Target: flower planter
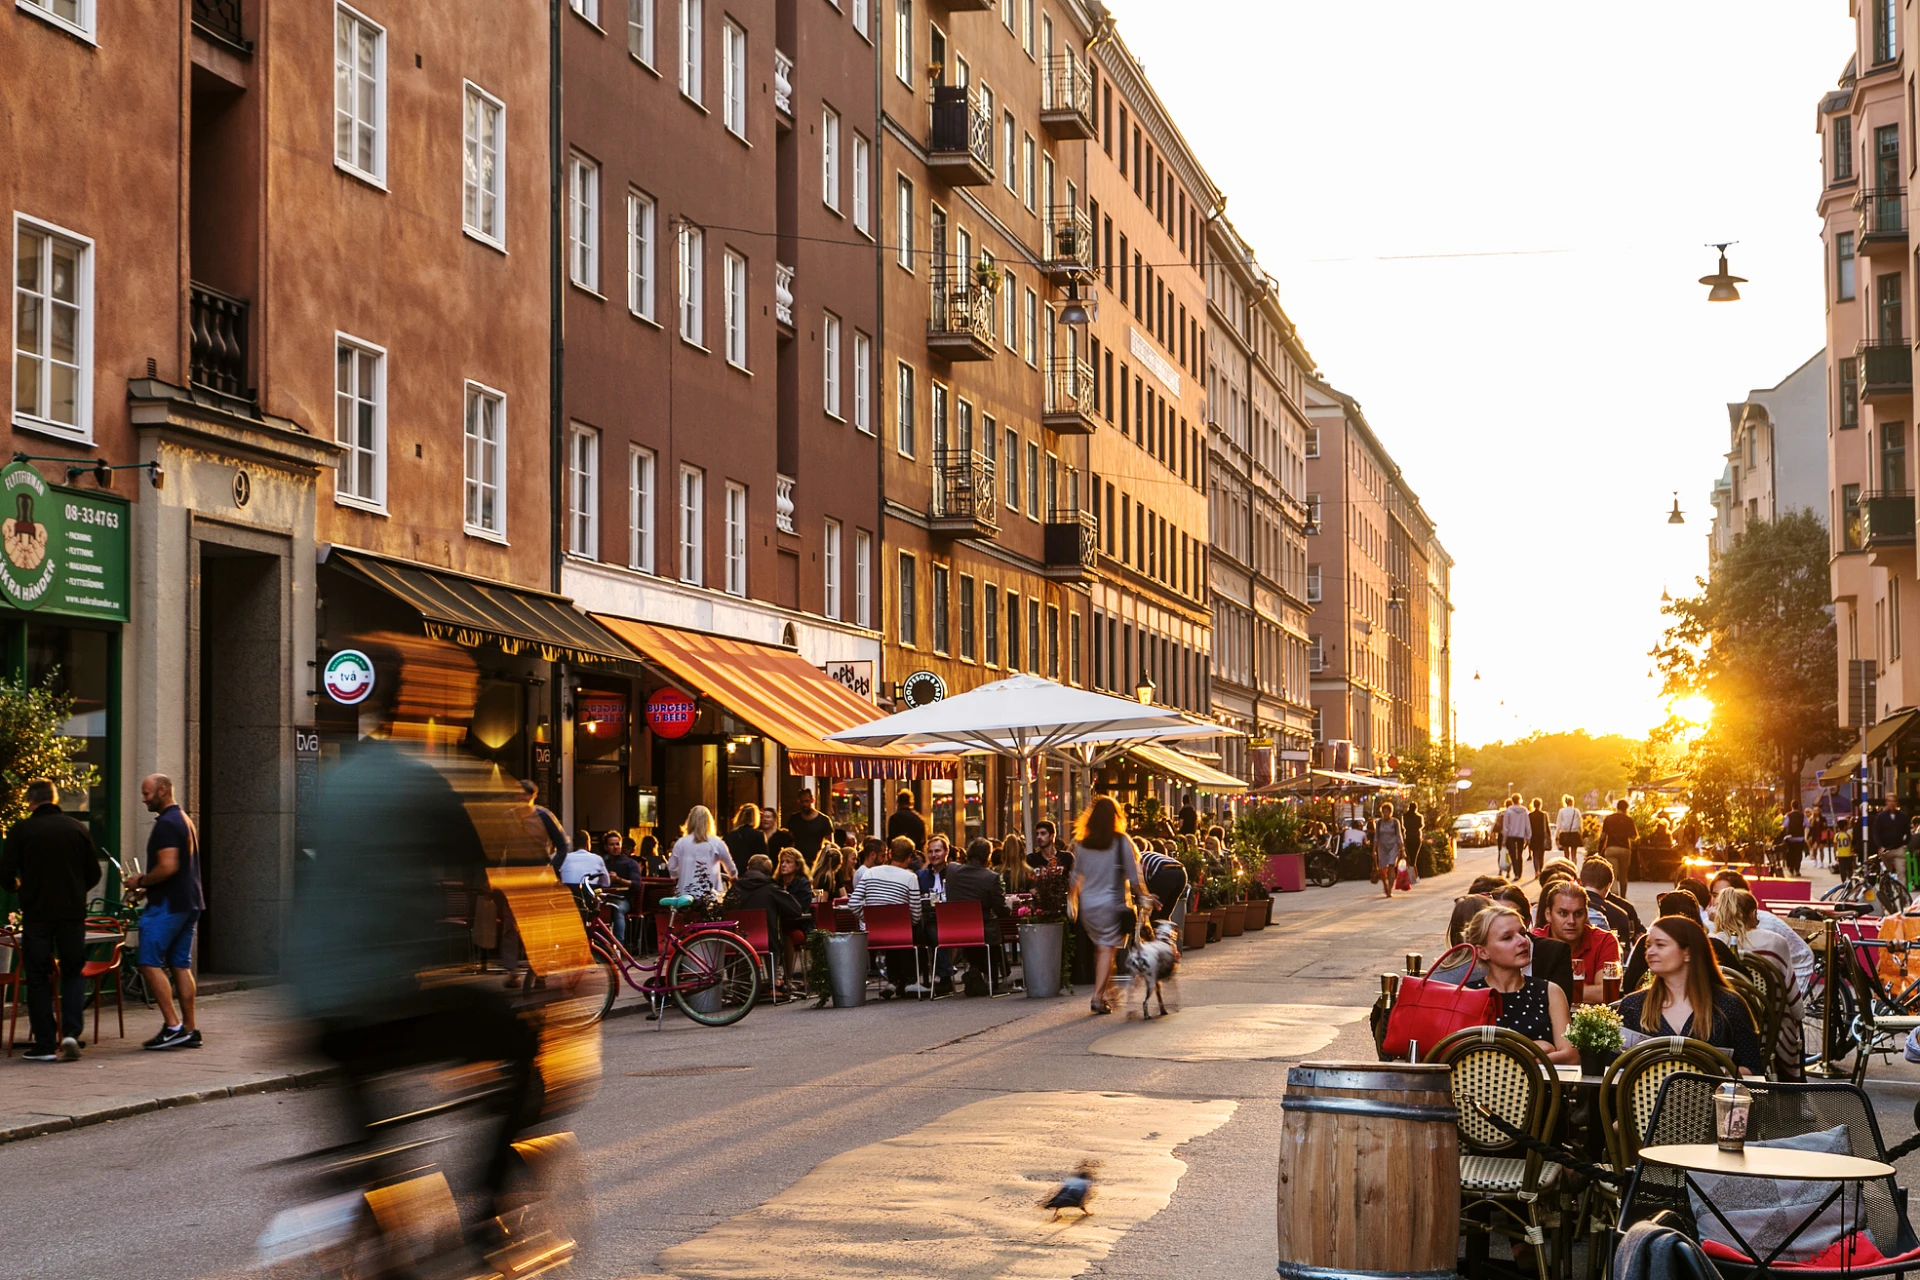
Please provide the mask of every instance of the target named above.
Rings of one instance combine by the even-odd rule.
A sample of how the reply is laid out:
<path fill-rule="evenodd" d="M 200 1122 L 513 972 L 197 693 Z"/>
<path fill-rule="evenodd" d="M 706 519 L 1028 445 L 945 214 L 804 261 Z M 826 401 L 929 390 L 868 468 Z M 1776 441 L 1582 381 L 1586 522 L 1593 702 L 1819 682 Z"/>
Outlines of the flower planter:
<path fill-rule="evenodd" d="M 1264 929 L 1268 922 L 1270 907 L 1270 899 L 1249 900 L 1245 924 L 1246 931 L 1258 931 Z"/>
<path fill-rule="evenodd" d="M 826 940 L 827 966 L 833 1006 L 837 1008 L 854 1007 L 865 1003 L 869 958 L 867 939 L 865 932 L 855 931 L 846 933 L 832 933 Z"/>
<path fill-rule="evenodd" d="M 1200 949 L 1207 945 L 1210 935 L 1211 916 L 1209 912 L 1189 910 L 1185 918 L 1181 947 L 1185 951 Z"/>
<path fill-rule="evenodd" d="M 1061 990 L 1062 960 L 1066 925 L 1062 922 L 1018 925 L 1025 993 L 1028 998 L 1048 998 L 1058 996 Z"/>
<path fill-rule="evenodd" d="M 1249 904 L 1242 902 L 1226 904 L 1221 910 L 1222 924 L 1221 932 L 1223 937 L 1237 937 L 1243 935 Z"/>
<path fill-rule="evenodd" d="M 1618 1050 L 1593 1050 L 1581 1048 L 1579 1052 L 1582 1074 L 1590 1076 L 1599 1076 L 1603 1074 L 1610 1063 L 1618 1054 Z"/>

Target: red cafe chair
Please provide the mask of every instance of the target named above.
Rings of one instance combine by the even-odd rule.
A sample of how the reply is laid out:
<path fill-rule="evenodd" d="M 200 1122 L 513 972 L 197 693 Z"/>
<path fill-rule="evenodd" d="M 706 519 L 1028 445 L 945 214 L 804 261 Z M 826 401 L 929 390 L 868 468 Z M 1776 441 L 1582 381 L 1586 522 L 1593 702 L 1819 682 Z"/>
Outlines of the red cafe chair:
<path fill-rule="evenodd" d="M 987 953 L 987 976 L 990 998 L 996 995 L 994 988 L 995 963 L 993 953 L 998 947 L 998 939 L 989 939 L 985 917 L 984 904 L 978 901 L 948 902 L 934 903 L 936 935 L 936 972 L 939 951 L 978 947 Z"/>
<path fill-rule="evenodd" d="M 914 960 L 915 984 L 923 987 L 923 998 L 931 992 L 921 978 L 919 962 L 919 948 L 915 941 L 911 908 L 907 905 L 869 905 L 863 910 L 869 954 L 905 950 L 911 952 Z"/>

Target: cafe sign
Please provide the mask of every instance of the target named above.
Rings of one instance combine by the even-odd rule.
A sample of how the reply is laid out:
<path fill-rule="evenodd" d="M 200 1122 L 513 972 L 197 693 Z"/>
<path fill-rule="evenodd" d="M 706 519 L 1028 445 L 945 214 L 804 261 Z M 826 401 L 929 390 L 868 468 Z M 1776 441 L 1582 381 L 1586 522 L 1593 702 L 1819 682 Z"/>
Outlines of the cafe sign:
<path fill-rule="evenodd" d="M 31 464 L 15 463 L 0 471 L 0 602 L 24 610 L 127 622 L 130 507 L 125 500 L 97 492 L 49 484 Z"/>
<path fill-rule="evenodd" d="M 647 724 L 655 735 L 664 739 L 677 739 L 686 736 L 693 728 L 697 715 L 697 704 L 694 698 L 677 689 L 663 688 L 652 694 L 647 703 L 645 714 Z"/>

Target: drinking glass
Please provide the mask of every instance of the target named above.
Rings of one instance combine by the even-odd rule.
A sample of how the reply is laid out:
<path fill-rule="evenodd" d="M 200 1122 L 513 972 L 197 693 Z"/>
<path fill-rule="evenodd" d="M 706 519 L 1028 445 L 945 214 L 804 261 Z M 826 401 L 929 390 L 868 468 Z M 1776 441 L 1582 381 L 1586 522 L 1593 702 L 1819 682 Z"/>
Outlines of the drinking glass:
<path fill-rule="evenodd" d="M 1583 983 L 1586 978 L 1586 965 L 1584 959 L 1576 958 L 1571 961 L 1572 976 L 1576 983 Z"/>

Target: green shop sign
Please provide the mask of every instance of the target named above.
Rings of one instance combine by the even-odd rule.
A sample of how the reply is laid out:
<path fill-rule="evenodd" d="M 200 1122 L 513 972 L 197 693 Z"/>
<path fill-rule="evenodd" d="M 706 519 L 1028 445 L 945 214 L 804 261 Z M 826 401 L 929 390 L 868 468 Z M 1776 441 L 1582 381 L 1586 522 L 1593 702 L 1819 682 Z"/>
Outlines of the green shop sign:
<path fill-rule="evenodd" d="M 16 463 L 0 470 L 0 602 L 25 610 L 126 622 L 128 617 L 130 507 L 126 500 L 101 493 L 50 484 L 30 464 Z"/>

